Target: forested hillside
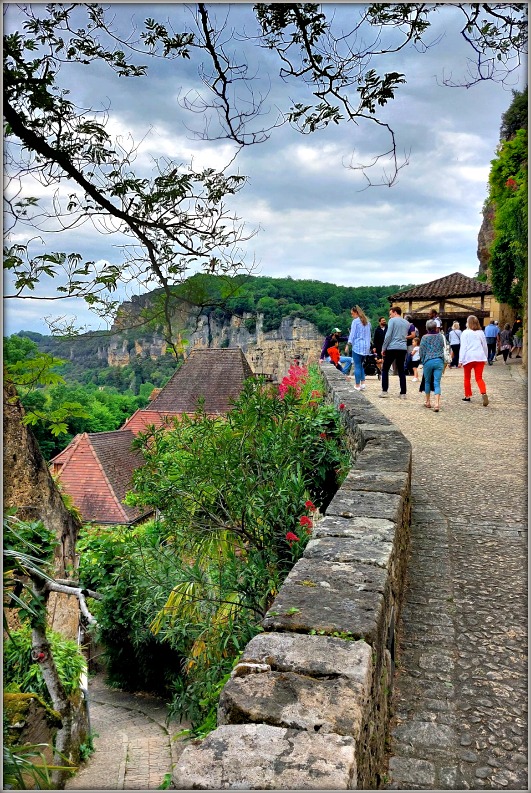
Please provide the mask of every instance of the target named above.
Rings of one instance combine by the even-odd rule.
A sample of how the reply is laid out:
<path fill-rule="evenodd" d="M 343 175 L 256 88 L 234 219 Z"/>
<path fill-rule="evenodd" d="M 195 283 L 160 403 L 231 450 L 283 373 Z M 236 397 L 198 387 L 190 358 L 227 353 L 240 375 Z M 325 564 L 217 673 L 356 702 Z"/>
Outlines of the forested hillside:
<path fill-rule="evenodd" d="M 350 307 L 357 304 L 362 307 L 373 323 L 382 312 L 387 314 L 389 306 L 387 296 L 413 284 L 402 285 L 348 287 L 314 280 L 243 275 L 230 277 L 197 274 L 188 279 L 185 284 L 172 290 L 176 297 L 188 300 L 192 304 L 202 306 L 204 311 L 218 311 L 229 315 L 262 314 L 264 318 L 263 332 L 277 329 L 285 316 L 299 317 L 313 323 L 320 333 L 325 333 L 334 325 L 347 329 L 351 322 Z M 147 295 L 132 300 L 131 307 L 138 306 L 147 311 L 150 302 L 155 301 L 161 290 L 157 290 Z M 252 328 L 252 317 L 247 321 Z"/>

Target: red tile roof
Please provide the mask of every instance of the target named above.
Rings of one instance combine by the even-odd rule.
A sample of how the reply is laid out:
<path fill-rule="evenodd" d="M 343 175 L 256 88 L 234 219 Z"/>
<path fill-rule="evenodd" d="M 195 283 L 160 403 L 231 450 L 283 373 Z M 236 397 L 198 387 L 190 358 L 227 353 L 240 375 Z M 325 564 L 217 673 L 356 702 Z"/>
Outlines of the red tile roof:
<path fill-rule="evenodd" d="M 131 488 L 133 472 L 142 465 L 143 459 L 140 451 L 130 448 L 135 435 L 129 430 L 98 433 L 84 433 L 75 437 L 70 445 L 52 460 L 51 464 L 63 463 L 58 475 L 63 488 L 71 497 L 75 505 L 80 509 L 83 520 L 106 524 L 130 524 L 151 513 L 151 509 L 130 507 L 122 503 L 127 491 Z"/>
<path fill-rule="evenodd" d="M 149 426 L 155 426 L 155 428 L 166 425 L 172 427 L 172 419 L 179 416 L 179 413 L 168 413 L 164 414 L 157 411 L 148 410 L 143 408 L 138 410 L 127 419 L 119 430 L 131 430 L 135 436 L 141 432 L 145 432 Z"/>
<path fill-rule="evenodd" d="M 141 452 L 131 450 L 131 444 L 135 436 L 151 425 L 158 427 L 172 424 L 172 419 L 184 413 L 195 413 L 200 398 L 204 399 L 204 411 L 211 417 L 226 414 L 241 391 L 245 379 L 254 375 L 241 349 L 211 349 L 195 348 L 150 405 L 136 411 L 118 431 L 99 433 L 86 433 L 76 436 L 66 448 L 50 461 L 52 468 L 61 465 L 59 476 L 64 489 L 81 511 L 84 520 L 100 523 L 131 523 L 152 512 L 126 506 L 121 503 L 130 487 L 134 470 L 143 464 Z"/>
<path fill-rule="evenodd" d="M 207 414 L 216 415 L 228 413 L 232 406 L 232 400 L 236 399 L 240 393 L 245 379 L 253 376 L 253 372 L 241 349 L 225 349 L 197 348 L 192 350 L 184 362 L 157 396 L 144 410 L 148 412 L 154 411 L 164 415 L 176 413 L 193 413 L 197 408 L 199 399 L 204 399 L 204 409 Z"/>
<path fill-rule="evenodd" d="M 390 302 L 408 299 L 432 299 L 449 297 L 468 296 L 473 296 L 485 294 L 492 294 L 492 287 L 488 284 L 473 278 L 468 277 L 456 271 L 455 273 L 392 295 L 388 297 Z"/>

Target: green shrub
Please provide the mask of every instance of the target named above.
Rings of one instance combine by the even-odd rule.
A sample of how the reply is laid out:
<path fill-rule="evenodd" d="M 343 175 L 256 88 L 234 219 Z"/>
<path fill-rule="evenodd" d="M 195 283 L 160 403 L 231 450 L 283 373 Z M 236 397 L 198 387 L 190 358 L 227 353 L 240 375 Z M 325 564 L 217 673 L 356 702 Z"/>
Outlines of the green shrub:
<path fill-rule="evenodd" d="M 20 629 L 10 631 L 10 636 L 4 640 L 4 682 L 11 691 L 19 691 L 23 693 L 34 693 L 40 696 L 46 703 L 51 704 L 48 690 L 43 678 L 40 664 L 32 660 L 32 646 L 31 629 L 29 625 L 24 625 Z M 53 631 L 46 631 L 59 678 L 68 696 L 79 690 L 80 675 L 85 668 L 85 660 L 76 642 L 65 638 Z"/>
<path fill-rule="evenodd" d="M 202 411 L 181 420 L 173 430 L 155 431 L 137 439 L 146 460 L 135 474 L 133 491 L 126 497 L 129 504 L 146 504 L 159 509 L 162 518 L 136 527 L 96 527 L 85 529 L 78 545 L 80 556 L 79 576 L 84 586 L 98 591 L 104 598 L 92 606 L 98 621 L 98 638 L 105 644 L 110 682 L 126 687 L 173 691 L 172 713 L 191 720 L 195 734 L 203 734 L 214 726 L 220 688 L 246 644 L 260 629 L 258 625 L 292 566 L 301 555 L 308 540 L 316 506 L 323 508 L 336 490 L 349 465 L 349 456 L 341 444 L 342 430 L 337 409 L 323 402 L 323 383 L 317 366 L 309 370 L 295 366 L 281 389 L 267 384 L 261 379 L 249 379 L 230 413 L 225 418 L 211 418 Z"/>

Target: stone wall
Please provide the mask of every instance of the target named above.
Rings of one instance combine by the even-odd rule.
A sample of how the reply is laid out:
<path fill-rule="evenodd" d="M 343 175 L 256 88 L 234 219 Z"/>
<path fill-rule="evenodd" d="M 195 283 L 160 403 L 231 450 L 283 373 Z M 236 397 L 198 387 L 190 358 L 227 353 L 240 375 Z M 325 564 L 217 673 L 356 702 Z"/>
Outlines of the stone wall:
<path fill-rule="evenodd" d="M 332 366 L 324 367 L 328 399 L 340 409 L 354 465 L 315 529 L 304 553 L 286 579 L 262 624 L 264 630 L 248 644 L 220 698 L 217 728 L 202 741 L 186 747 L 173 773 L 175 789 L 377 789 L 384 766 L 394 663 L 395 627 L 398 623 L 404 588 L 409 540 L 411 467 L 411 446 L 404 436 Z"/>

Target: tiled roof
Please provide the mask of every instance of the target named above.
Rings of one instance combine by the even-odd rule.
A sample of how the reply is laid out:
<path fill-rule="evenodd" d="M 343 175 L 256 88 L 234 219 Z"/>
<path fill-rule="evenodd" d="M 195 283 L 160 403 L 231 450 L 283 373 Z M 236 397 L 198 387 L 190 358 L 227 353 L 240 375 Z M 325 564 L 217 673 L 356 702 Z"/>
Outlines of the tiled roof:
<path fill-rule="evenodd" d="M 154 411 L 164 415 L 179 413 L 193 413 L 196 409 L 200 398 L 204 398 L 204 409 L 207 414 L 216 415 L 227 413 L 232 407 L 231 400 L 237 398 L 241 391 L 245 379 L 253 376 L 253 372 L 241 349 L 225 349 L 197 348 L 192 350 L 184 362 L 157 396 L 144 410 L 148 412 Z"/>
<path fill-rule="evenodd" d="M 135 436 L 141 432 L 145 432 L 148 426 L 155 426 L 155 428 L 165 425 L 172 426 L 172 418 L 181 414 L 169 412 L 165 414 L 155 411 L 144 409 L 138 409 L 126 421 L 119 430 L 131 430 Z"/>
<path fill-rule="evenodd" d="M 143 464 L 143 457 L 140 451 L 130 448 L 134 438 L 133 432 L 126 430 L 119 430 L 111 432 L 90 434 L 89 439 L 114 493 L 124 512 L 128 522 L 136 520 L 147 510 L 131 507 L 121 504 L 131 486 L 133 472 Z"/>
<path fill-rule="evenodd" d="M 143 516 L 149 514 L 152 510 L 129 507 L 121 503 L 131 486 L 133 471 L 142 465 L 143 459 L 140 451 L 130 448 L 135 435 L 129 430 L 98 433 L 86 433 L 76 436 L 69 446 L 69 455 L 64 457 L 64 451 L 51 462 L 63 462 L 59 477 L 63 488 L 72 498 L 76 506 L 80 509 L 83 520 L 109 524 L 126 524 L 135 522 Z"/>
<path fill-rule="evenodd" d="M 390 302 L 408 299 L 429 299 L 464 296 L 474 296 L 484 294 L 492 294 L 492 287 L 488 284 L 480 281 L 474 278 L 468 277 L 458 272 L 452 274 L 392 295 L 388 298 Z"/>
<path fill-rule="evenodd" d="M 81 511 L 83 519 L 101 523 L 132 523 L 152 511 L 129 507 L 121 503 L 131 486 L 133 472 L 144 463 L 140 451 L 130 449 L 134 436 L 151 425 L 159 427 L 182 414 L 195 412 L 200 398 L 204 398 L 204 411 L 212 417 L 227 413 L 232 407 L 232 402 L 240 393 L 245 379 L 254 375 L 241 349 L 211 349 L 195 348 L 167 384 L 147 407 L 136 411 L 124 424 L 120 430 L 100 433 L 85 433 L 74 438 L 67 448 L 50 461 L 52 465 L 62 465 L 59 475 L 65 491 L 70 494 L 75 504 Z"/>

